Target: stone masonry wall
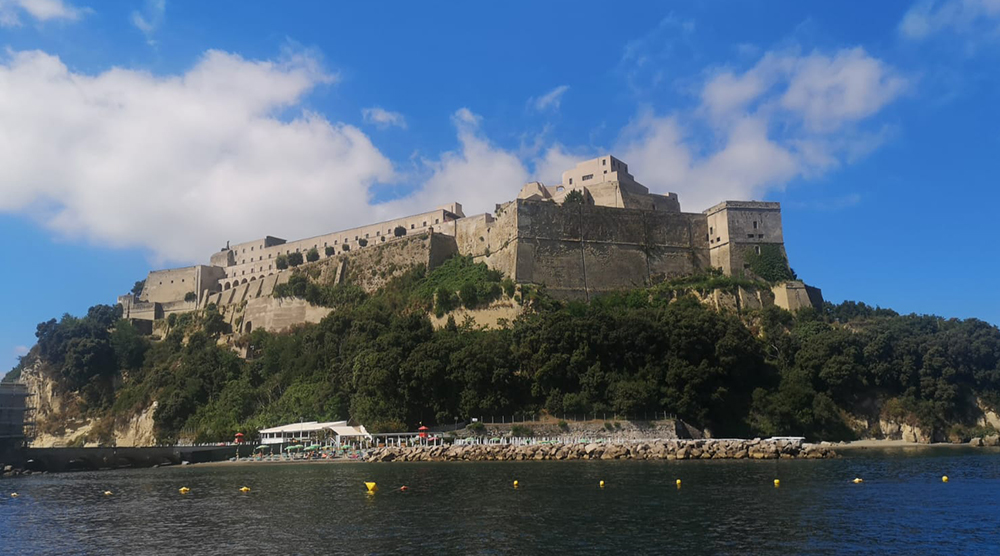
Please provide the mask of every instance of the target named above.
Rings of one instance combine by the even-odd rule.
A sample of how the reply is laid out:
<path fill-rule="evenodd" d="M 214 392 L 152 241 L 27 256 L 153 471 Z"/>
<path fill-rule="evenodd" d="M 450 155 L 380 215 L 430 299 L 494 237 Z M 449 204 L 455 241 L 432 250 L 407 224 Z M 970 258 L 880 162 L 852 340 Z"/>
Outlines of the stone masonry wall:
<path fill-rule="evenodd" d="M 602 292 L 641 286 L 670 277 L 689 274 L 709 265 L 704 216 L 697 214 L 673 213 L 592 206 L 559 206 L 552 203 L 519 200 L 508 209 L 516 211 L 517 229 L 514 279 L 520 283 L 544 284 L 550 293 L 558 297 L 583 299 Z"/>

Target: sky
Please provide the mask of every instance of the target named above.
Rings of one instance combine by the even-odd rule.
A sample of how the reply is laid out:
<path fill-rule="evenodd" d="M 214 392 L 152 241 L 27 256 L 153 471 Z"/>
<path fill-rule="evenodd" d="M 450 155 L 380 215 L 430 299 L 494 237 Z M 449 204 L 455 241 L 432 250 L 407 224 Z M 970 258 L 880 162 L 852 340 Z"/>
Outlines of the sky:
<path fill-rule="evenodd" d="M 12 367 L 33 343 L 36 323 L 112 302 L 153 269 L 204 263 L 224 244 L 269 236 L 301 238 L 418 212 L 457 200 L 471 216 L 514 198 L 525 181 L 559 182 L 560 173 L 581 160 L 609 153 L 625 161 L 636 179 L 658 193 L 677 192 L 683 211 L 698 212 L 724 199 L 781 201 L 785 241 L 793 269 L 830 301 L 857 300 L 899 311 L 1000 322 L 1000 306 L 993 284 L 1000 271 L 1000 251 L 990 238 L 997 220 L 1000 131 L 1000 0 L 658 2 L 355 2 L 0 0 L 0 225 L 4 270 L 0 275 L 0 370 Z"/>

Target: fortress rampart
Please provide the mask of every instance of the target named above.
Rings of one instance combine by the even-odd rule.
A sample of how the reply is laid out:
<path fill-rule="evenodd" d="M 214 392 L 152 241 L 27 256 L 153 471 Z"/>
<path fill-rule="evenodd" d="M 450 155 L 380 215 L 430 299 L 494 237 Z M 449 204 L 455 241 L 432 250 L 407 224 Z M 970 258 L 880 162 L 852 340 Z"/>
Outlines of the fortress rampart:
<path fill-rule="evenodd" d="M 544 285 L 552 296 L 567 299 L 587 299 L 605 292 L 643 286 L 716 267 L 728 275 L 750 274 L 749 257 L 765 248 L 785 254 L 779 203 L 755 201 L 724 201 L 701 213 L 683 213 L 675 193 L 652 194 L 630 174 L 625 163 L 609 155 L 581 163 L 563 174 L 563 184 L 548 187 L 536 181 L 525 185 L 515 200 L 497 206 L 495 213 L 466 217 L 459 202 L 424 213 L 294 241 L 269 236 L 227 247 L 210 256 L 210 264 L 150 272 L 141 295 L 119 297 L 127 318 L 151 321 L 212 304 L 240 309 L 227 311 L 236 331 L 248 332 L 257 320 L 271 330 L 322 316 L 289 300 L 276 304 L 271 296 L 276 285 L 288 280 L 290 273 L 277 267 L 278 256 L 317 250 L 320 260 L 310 263 L 321 267 L 323 281 L 335 283 L 350 281 L 372 291 L 401 270 L 422 262 L 431 269 L 456 253 L 474 257 L 522 284 Z M 820 292 L 798 282 L 775 285 L 773 303 L 791 310 L 822 301 Z"/>

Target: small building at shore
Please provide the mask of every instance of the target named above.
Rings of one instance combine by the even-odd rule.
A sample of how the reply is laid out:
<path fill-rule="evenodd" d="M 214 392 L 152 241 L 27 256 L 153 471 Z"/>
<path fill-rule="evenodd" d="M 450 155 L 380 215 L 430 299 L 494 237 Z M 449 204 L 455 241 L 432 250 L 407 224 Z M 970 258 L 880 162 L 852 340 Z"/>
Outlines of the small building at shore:
<path fill-rule="evenodd" d="M 313 421 L 290 424 L 259 430 L 259 442 L 266 445 L 283 444 L 294 442 L 309 442 L 341 444 L 358 441 L 371 440 L 371 436 L 363 425 L 354 426 L 348 425 L 347 421 L 318 422 Z"/>

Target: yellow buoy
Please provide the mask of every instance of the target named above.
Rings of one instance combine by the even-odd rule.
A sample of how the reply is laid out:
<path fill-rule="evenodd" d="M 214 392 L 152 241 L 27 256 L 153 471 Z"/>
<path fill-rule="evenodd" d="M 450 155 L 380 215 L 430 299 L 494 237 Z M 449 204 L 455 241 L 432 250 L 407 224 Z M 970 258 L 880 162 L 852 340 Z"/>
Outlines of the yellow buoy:
<path fill-rule="evenodd" d="M 948 476 L 942 476 L 942 482 L 946 483 L 950 481 L 949 480 Z"/>
<path fill-rule="evenodd" d="M 369 494 L 373 494 L 378 490 L 377 488 L 377 484 L 374 482 L 365 482 L 366 488 L 367 486 L 367 491 Z"/>
<path fill-rule="evenodd" d="M 182 494 L 188 494 L 190 491 L 191 490 L 187 487 L 182 487 L 179 489 L 179 493 Z"/>
<path fill-rule="evenodd" d="M 681 488 L 682 482 L 680 479 L 676 479 L 676 486 L 679 490 Z"/>
<path fill-rule="evenodd" d="M 243 493 L 247 493 L 251 491 L 252 490 L 248 487 L 244 486 L 240 488 L 239 491 Z"/>
<path fill-rule="evenodd" d="M 605 486 L 605 481 L 603 480 L 602 479 L 599 483 L 600 488 L 604 488 Z"/>
<path fill-rule="evenodd" d="M 774 479 L 773 484 L 774 482 L 774 487 L 776 488 L 780 487 L 780 480 L 778 479 Z"/>
<path fill-rule="evenodd" d="M 113 492 L 108 490 L 109 491 L 104 491 L 103 495 L 104 494 L 106 496 L 112 496 L 113 494 Z"/>
<path fill-rule="evenodd" d="M 859 478 L 854 478 L 852 482 L 856 484 L 862 483 L 863 481 L 863 479 Z"/>
<path fill-rule="evenodd" d="M 513 481 L 513 486 L 514 488 L 518 488 L 519 486 L 519 482 L 516 480 Z"/>

